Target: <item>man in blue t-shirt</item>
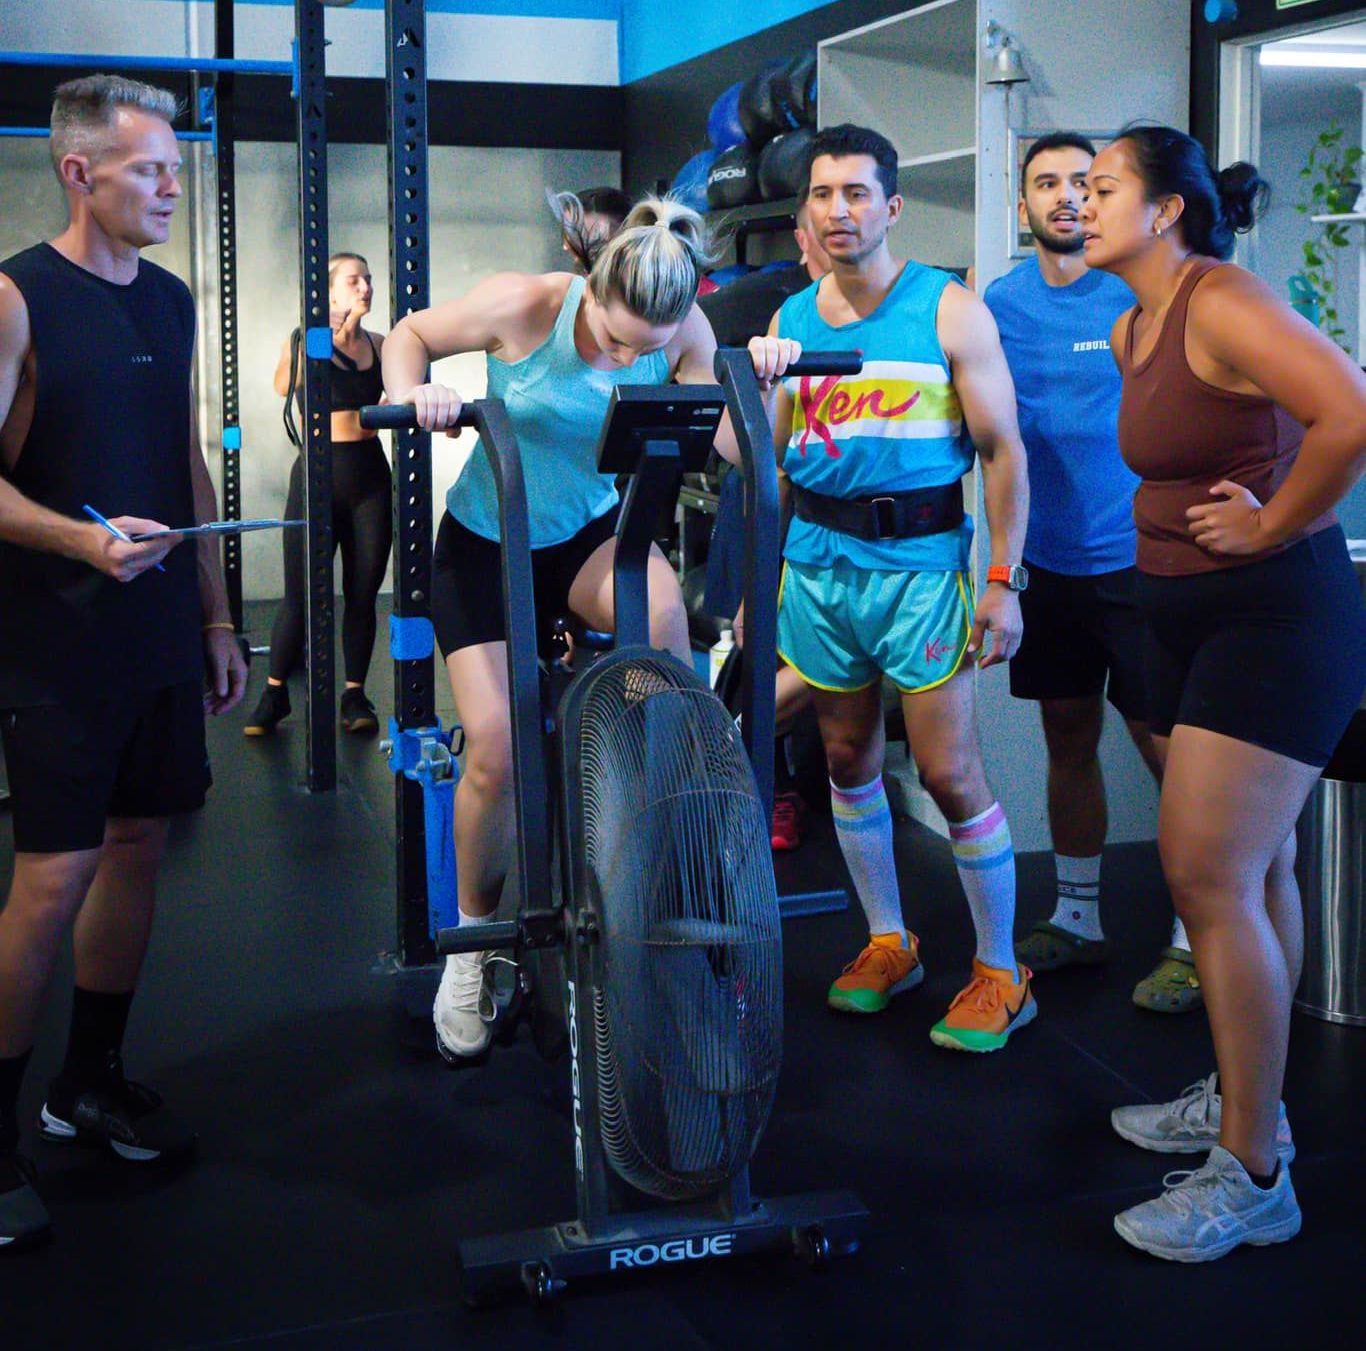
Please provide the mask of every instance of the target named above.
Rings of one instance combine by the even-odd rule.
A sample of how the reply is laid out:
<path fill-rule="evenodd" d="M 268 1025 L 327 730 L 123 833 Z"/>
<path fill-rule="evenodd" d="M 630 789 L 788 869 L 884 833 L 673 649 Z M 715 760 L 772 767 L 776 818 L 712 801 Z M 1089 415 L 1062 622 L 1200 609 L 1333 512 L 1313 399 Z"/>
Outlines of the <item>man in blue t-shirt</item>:
<path fill-rule="evenodd" d="M 1106 697 L 1121 715 L 1155 779 L 1162 773 L 1146 726 L 1142 682 L 1142 626 L 1132 598 L 1136 537 L 1131 504 L 1138 480 L 1121 460 L 1116 433 L 1121 382 L 1108 346 L 1112 324 L 1135 298 L 1119 278 L 1086 267 L 1079 217 L 1095 147 L 1080 133 L 1059 131 L 1032 143 L 1021 171 L 1020 225 L 1034 233 L 1035 254 L 988 287 L 984 299 L 996 320 L 1016 388 L 1020 426 L 1028 457 L 1031 505 L 1024 552 L 1031 583 L 1021 597 L 1025 636 L 1009 671 L 1014 696 L 1039 701 L 1048 752 L 1048 809 L 1057 873 L 1057 902 L 1051 918 L 1037 923 L 1016 949 L 1019 960 L 1036 971 L 1103 961 L 1107 946 L 1099 916 L 1099 874 L 1108 821 L 1098 748 Z M 1185 930 L 1178 919 L 1161 963 L 1134 991 L 1135 1003 L 1159 1011 L 1180 1012 L 1202 1003 Z"/>

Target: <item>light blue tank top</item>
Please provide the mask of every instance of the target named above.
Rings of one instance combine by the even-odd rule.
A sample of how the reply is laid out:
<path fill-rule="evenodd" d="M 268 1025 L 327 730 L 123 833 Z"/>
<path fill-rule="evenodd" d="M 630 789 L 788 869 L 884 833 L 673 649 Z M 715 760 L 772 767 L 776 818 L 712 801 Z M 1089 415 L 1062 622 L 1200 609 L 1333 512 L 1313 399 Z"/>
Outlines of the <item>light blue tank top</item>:
<path fill-rule="evenodd" d="M 601 372 L 587 365 L 574 346 L 574 326 L 586 280 L 579 276 L 570 283 L 552 331 L 541 345 L 518 361 L 508 362 L 487 356 L 487 396 L 503 400 L 516 435 L 522 461 L 528 501 L 531 547 L 539 549 L 565 542 L 613 506 L 618 499 L 613 475 L 598 473 L 594 454 L 611 392 L 618 385 L 659 385 L 669 381 L 669 359 L 664 351 L 645 355 L 628 367 Z M 470 531 L 495 542 L 500 539 L 495 482 L 482 444 L 476 446 L 459 477 L 447 492 L 447 511 Z"/>
<path fill-rule="evenodd" d="M 794 403 L 792 433 L 781 464 L 793 483 L 832 497 L 863 498 L 953 483 L 971 468 L 975 454 L 937 331 L 937 309 L 945 286 L 958 283 L 950 274 L 909 260 L 888 294 L 869 316 L 837 327 L 827 324 L 817 309 L 818 282 L 785 302 L 778 315 L 779 336 L 798 339 L 806 350 L 863 350 L 863 372 L 855 377 L 805 377 L 783 381 Z M 828 567 L 839 556 L 867 569 L 901 571 L 956 571 L 966 568 L 973 527 L 971 516 L 961 526 L 938 534 L 899 540 L 869 541 L 793 518 L 784 553 L 794 562 Z"/>

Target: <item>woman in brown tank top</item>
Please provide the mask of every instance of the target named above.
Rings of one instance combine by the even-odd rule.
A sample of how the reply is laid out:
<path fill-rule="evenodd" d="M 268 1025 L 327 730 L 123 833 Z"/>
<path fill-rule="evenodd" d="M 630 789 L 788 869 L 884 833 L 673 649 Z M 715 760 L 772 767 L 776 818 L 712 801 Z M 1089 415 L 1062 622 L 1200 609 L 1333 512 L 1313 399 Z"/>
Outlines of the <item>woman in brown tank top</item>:
<path fill-rule="evenodd" d="M 1118 1215 L 1115 1228 L 1134 1247 L 1187 1262 L 1218 1257 L 1238 1244 L 1279 1242 L 1299 1232 L 1300 1214 L 1287 1171 L 1293 1148 L 1281 1101 L 1292 994 L 1298 981 L 1303 945 L 1301 904 L 1293 872 L 1296 818 L 1366 686 L 1366 616 L 1333 508 L 1366 468 L 1366 377 L 1344 354 L 1249 274 L 1228 264 L 1236 231 L 1250 228 L 1265 186 L 1250 165 L 1235 165 L 1216 176 L 1200 144 L 1168 127 L 1132 127 L 1095 158 L 1082 220 L 1087 263 L 1122 277 L 1139 302 L 1116 322 L 1111 344 L 1124 381 L 1118 432 L 1124 459 L 1143 478 L 1135 500 L 1140 601 L 1149 629 L 1145 666 L 1149 722 L 1165 768 L 1159 815 L 1159 847 L 1172 898 L 1190 937 L 1213 1034 L 1219 1073 L 1169 1106 L 1117 1109 L 1112 1120 L 1121 1136 L 1161 1152 L 1196 1152 L 1216 1144 L 1205 1167 L 1158 1198 Z"/>

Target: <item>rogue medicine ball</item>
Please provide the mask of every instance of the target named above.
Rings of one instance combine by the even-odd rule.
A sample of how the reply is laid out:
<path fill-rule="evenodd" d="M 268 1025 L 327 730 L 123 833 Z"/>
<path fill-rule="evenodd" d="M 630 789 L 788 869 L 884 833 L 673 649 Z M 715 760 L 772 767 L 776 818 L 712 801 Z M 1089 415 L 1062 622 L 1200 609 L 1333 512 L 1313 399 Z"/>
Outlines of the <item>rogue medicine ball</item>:
<path fill-rule="evenodd" d="M 712 209 L 725 209 L 743 206 L 759 200 L 757 161 L 753 149 L 742 142 L 717 157 L 707 176 L 707 202 Z"/>

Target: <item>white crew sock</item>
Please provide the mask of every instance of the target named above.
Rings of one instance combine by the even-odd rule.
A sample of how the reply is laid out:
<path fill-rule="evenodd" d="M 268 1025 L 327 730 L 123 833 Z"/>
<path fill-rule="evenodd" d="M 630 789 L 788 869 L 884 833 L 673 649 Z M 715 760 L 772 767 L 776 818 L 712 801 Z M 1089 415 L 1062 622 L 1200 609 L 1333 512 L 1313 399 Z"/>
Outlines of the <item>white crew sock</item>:
<path fill-rule="evenodd" d="M 1099 912 L 1099 881 L 1102 856 L 1078 857 L 1055 854 L 1057 885 L 1056 909 L 1048 922 L 1084 939 L 1098 941 L 1104 938 Z"/>
<path fill-rule="evenodd" d="M 1171 947 L 1183 949 L 1188 952 L 1192 950 L 1182 921 L 1178 915 L 1174 918 L 1170 942 Z"/>

